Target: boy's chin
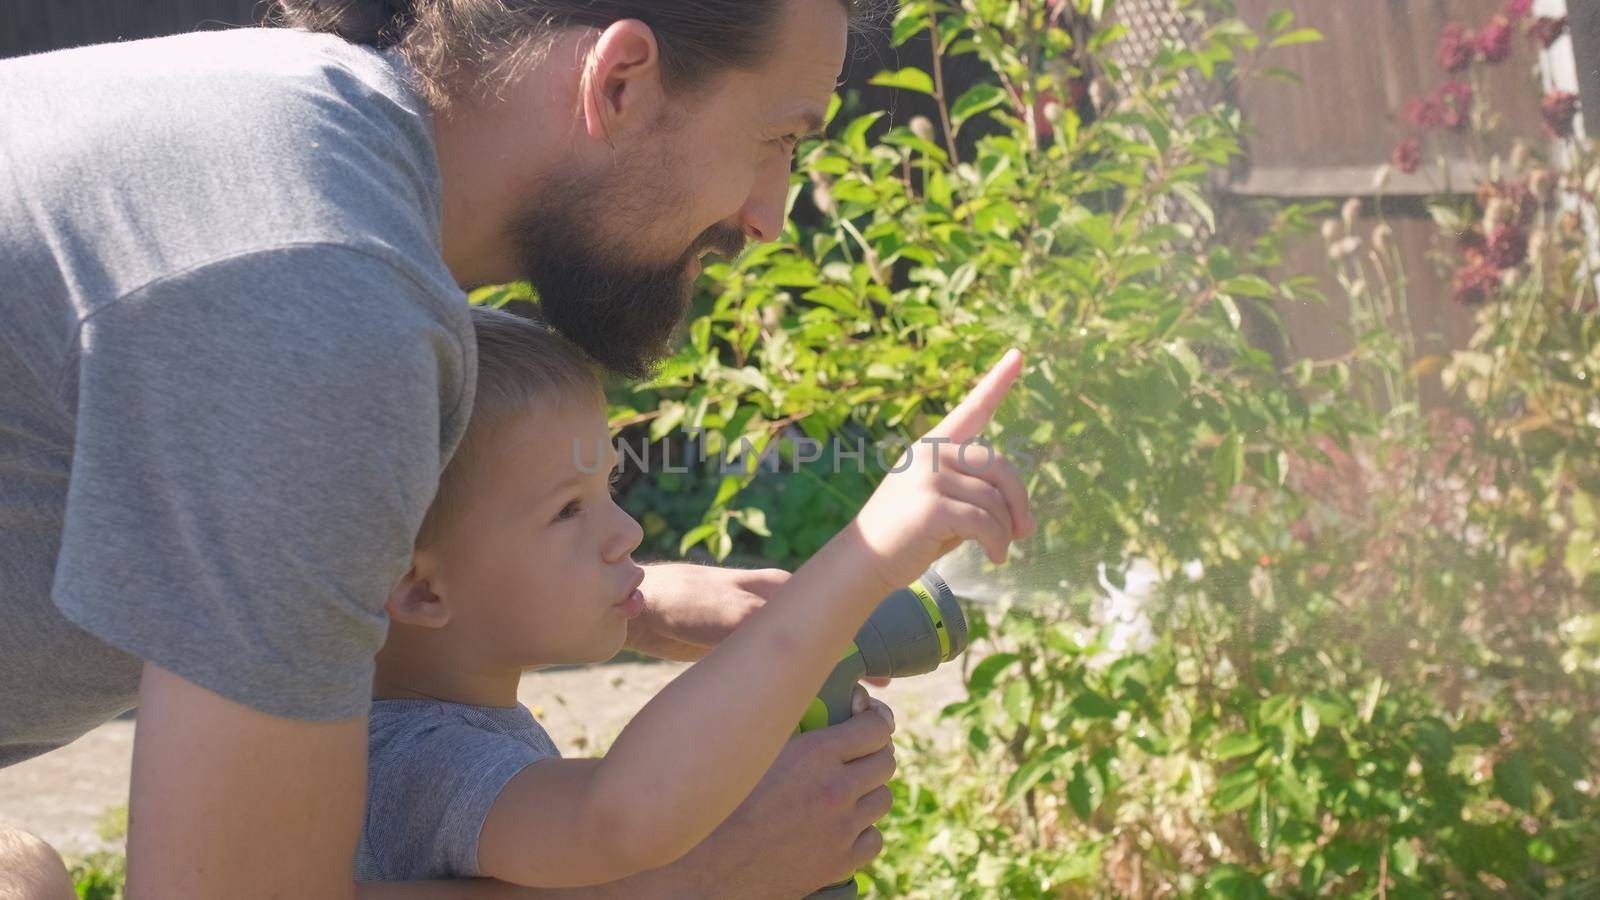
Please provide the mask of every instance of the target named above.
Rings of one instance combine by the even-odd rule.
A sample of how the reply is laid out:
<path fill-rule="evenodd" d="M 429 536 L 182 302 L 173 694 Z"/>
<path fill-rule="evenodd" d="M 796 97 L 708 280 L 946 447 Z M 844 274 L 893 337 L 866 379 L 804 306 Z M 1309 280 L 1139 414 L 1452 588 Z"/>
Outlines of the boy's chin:
<path fill-rule="evenodd" d="M 627 628 L 625 623 L 618 629 L 613 641 L 607 645 L 608 649 L 603 656 L 594 662 L 603 662 L 608 661 L 613 658 L 624 649 L 627 636 Z"/>
<path fill-rule="evenodd" d="M 578 666 L 604 663 L 614 659 L 623 648 L 623 640 L 617 640 L 614 645 L 614 649 L 608 649 L 611 645 L 589 649 L 578 649 L 571 652 L 558 654 L 552 653 L 539 654 L 540 658 L 536 661 L 525 661 L 520 668 L 525 672 L 535 672 L 561 666 Z"/>

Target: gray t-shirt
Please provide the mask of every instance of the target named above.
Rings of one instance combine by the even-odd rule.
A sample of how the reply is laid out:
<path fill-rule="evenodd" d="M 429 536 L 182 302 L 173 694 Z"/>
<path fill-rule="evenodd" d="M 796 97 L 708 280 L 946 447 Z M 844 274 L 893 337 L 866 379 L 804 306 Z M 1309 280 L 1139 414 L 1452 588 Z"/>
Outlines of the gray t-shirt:
<path fill-rule="evenodd" d="M 406 569 L 414 535 L 470 409 L 476 358 L 464 297 L 441 259 L 440 187 L 430 114 L 398 57 L 296 30 L 243 29 L 82 48 L 0 61 L 0 620 L 0 766 L 52 749 L 134 705 L 142 658 L 252 708 L 276 715 L 321 720 L 358 716 L 367 710 L 373 654 L 385 635 L 385 594 Z"/>
<path fill-rule="evenodd" d="M 509 781 L 529 763 L 560 756 L 559 750 L 526 707 L 484 707 L 429 700 L 379 700 L 372 703 L 369 736 L 367 805 L 354 870 L 357 881 L 392 881 L 480 877 L 477 841 L 494 800 Z"/>

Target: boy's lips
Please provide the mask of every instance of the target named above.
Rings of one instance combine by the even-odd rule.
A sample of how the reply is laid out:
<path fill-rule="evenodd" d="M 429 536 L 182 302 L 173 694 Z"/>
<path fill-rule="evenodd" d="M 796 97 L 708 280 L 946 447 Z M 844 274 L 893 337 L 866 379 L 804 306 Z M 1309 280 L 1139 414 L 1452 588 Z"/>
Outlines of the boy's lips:
<path fill-rule="evenodd" d="M 637 575 L 632 587 L 626 596 L 613 605 L 624 613 L 625 617 L 631 620 L 641 614 L 645 604 L 644 597 L 640 588 L 644 579 L 644 575 L 642 571 Z"/>

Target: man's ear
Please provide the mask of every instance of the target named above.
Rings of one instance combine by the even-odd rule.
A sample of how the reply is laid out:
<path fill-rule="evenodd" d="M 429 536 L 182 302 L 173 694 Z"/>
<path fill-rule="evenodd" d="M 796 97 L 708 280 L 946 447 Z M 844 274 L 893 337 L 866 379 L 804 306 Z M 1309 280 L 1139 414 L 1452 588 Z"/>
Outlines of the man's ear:
<path fill-rule="evenodd" d="M 581 81 L 585 130 L 589 137 L 614 147 L 613 136 L 626 131 L 630 123 L 653 123 L 665 98 L 657 44 L 652 29 L 638 19 L 625 19 L 613 23 L 601 33 L 588 57 Z"/>
<path fill-rule="evenodd" d="M 437 629 L 449 624 L 451 616 L 450 609 L 440 597 L 435 594 L 428 580 L 419 575 L 417 567 L 413 566 L 392 590 L 384 606 L 392 622 L 419 627 Z"/>

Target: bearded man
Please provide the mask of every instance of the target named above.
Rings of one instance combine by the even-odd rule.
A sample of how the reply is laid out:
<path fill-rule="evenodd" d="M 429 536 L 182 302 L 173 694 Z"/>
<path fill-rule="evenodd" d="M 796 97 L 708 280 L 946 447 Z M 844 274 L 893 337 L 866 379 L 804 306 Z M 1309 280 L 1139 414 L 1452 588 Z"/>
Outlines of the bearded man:
<path fill-rule="evenodd" d="M 666 354 L 706 252 L 729 256 L 781 232 L 794 145 L 819 126 L 842 64 L 854 3 L 824 0 L 279 0 L 284 27 L 212 32 L 55 52 L 0 62 L 0 403 L 0 765 L 42 754 L 137 706 L 128 850 L 130 898 L 353 897 L 352 853 L 360 828 L 372 655 L 385 636 L 384 598 L 405 570 L 417 527 L 470 413 L 476 362 L 463 288 L 529 279 L 548 320 L 609 370 L 641 378 Z M 886 716 L 864 716 L 794 740 L 739 812 L 688 857 L 625 883 L 546 893 L 475 883 L 363 886 L 369 897 L 797 896 L 857 868 L 878 852 L 892 753 Z M 651 568 L 631 646 L 667 658 L 697 659 L 763 601 L 785 574 L 669 564 Z M 61 897 L 65 877 L 54 851 L 15 829 L 0 829 L 0 896 Z"/>

